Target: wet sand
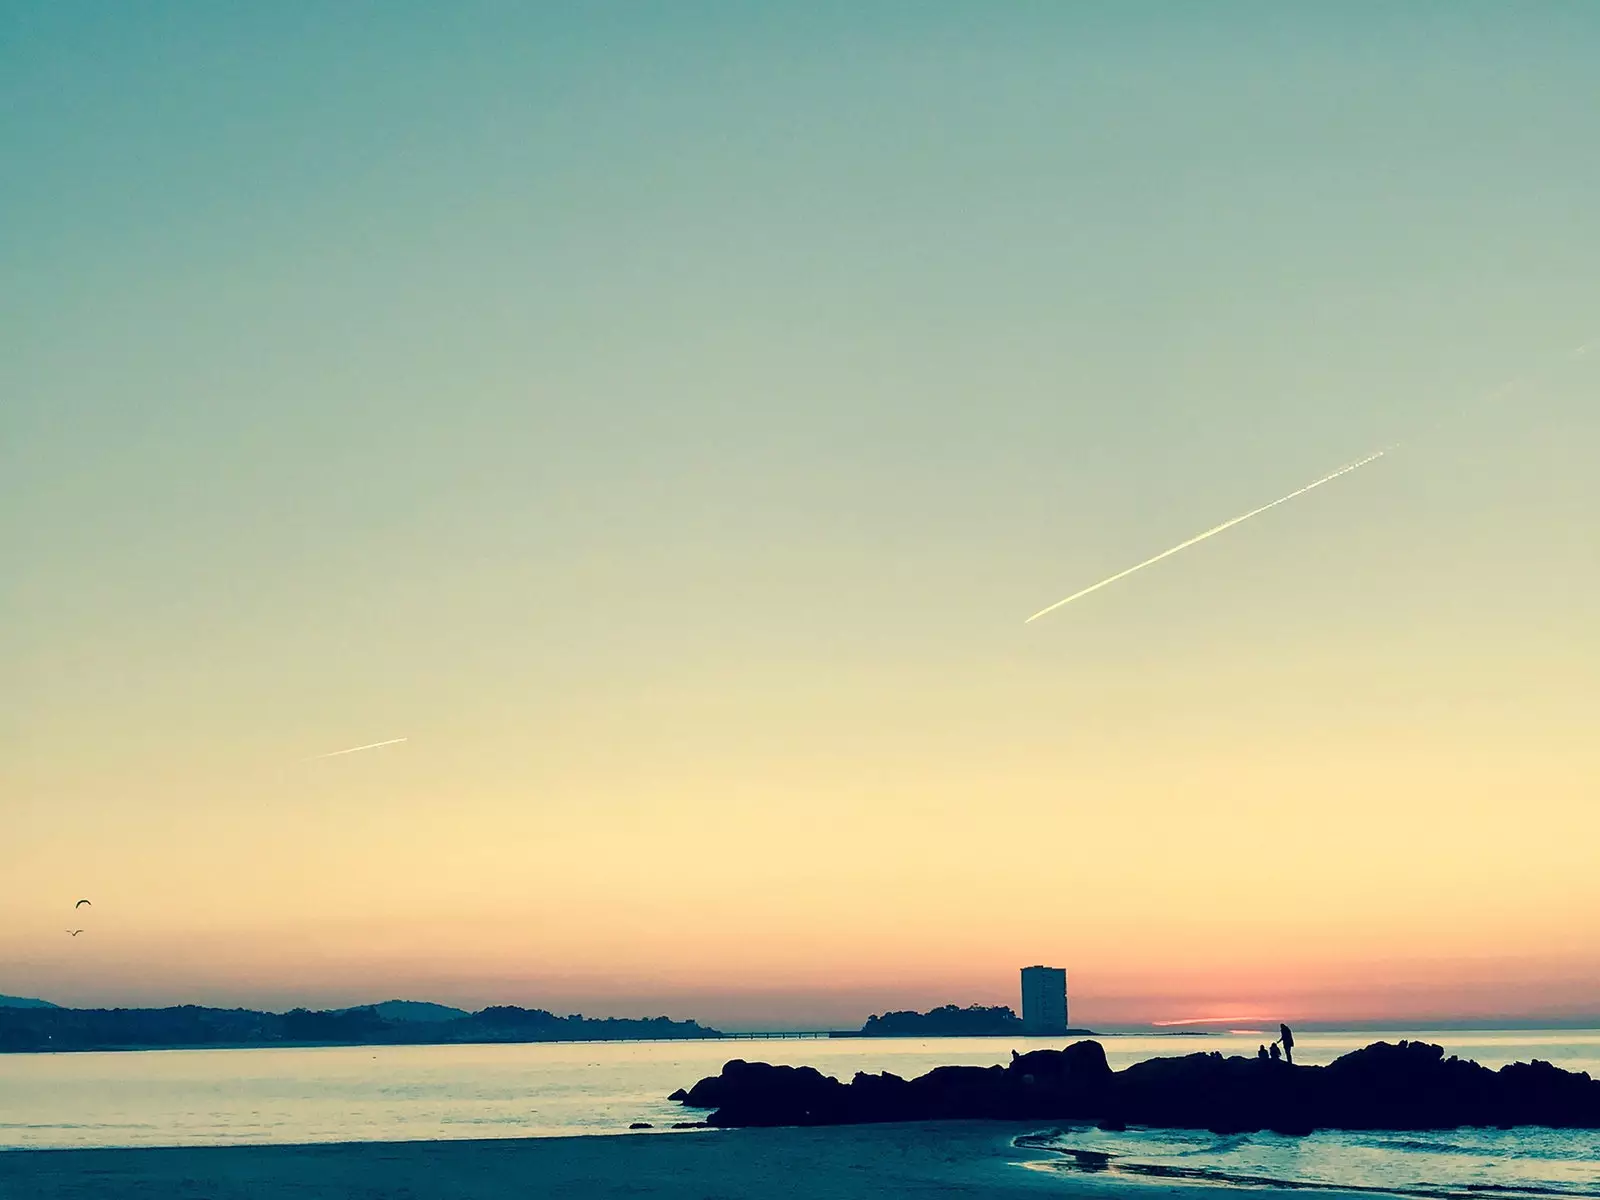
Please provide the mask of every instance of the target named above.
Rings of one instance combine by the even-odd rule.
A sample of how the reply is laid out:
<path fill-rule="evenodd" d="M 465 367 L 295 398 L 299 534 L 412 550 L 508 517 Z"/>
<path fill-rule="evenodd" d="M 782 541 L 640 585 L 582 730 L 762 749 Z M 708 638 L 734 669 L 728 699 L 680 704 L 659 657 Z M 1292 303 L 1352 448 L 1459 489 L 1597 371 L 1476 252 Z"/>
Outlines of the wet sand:
<path fill-rule="evenodd" d="M 134 1200 L 256 1200 L 286 1196 L 299 1200 L 488 1200 L 560 1197 L 577 1200 L 652 1197 L 667 1200 L 755 1200 L 794 1197 L 827 1198 L 1085 1196 L 1136 1188 L 1142 1198 L 1188 1190 L 1050 1170 L 1027 1169 L 1022 1163 L 1056 1161 L 1056 1155 L 1012 1147 L 1012 1138 L 1036 1128 L 994 1123 L 960 1123 L 769 1129 L 507 1140 L 0 1152 L 0 1197 L 4 1200 Z"/>

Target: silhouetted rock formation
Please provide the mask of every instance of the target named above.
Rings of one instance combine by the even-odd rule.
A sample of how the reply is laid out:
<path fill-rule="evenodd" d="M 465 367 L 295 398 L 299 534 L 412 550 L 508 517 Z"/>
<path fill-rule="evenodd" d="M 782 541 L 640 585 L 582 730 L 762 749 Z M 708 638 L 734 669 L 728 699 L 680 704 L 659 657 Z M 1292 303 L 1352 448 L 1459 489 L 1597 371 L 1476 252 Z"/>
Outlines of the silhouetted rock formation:
<path fill-rule="evenodd" d="M 1100 1044 L 1086 1040 L 1063 1050 L 1040 1050 L 1014 1060 L 1010 1067 L 944 1066 L 910 1081 L 890 1073 L 858 1073 L 848 1086 L 809 1067 L 774 1066 L 737 1060 L 726 1063 L 720 1075 L 701 1079 L 681 1100 L 688 1107 L 715 1109 L 710 1124 L 734 1126 L 849 1123 L 970 1117 L 1091 1117 L 1103 1108 L 1112 1076 Z"/>
<path fill-rule="evenodd" d="M 1208 1129 L 1221 1133 L 1267 1130 L 1299 1135 L 1317 1128 L 1368 1129 L 1419 1129 L 1529 1124 L 1600 1129 L 1600 1081 L 1541 1062 L 1511 1065 L 1496 1071 L 1444 1054 L 1441 1047 L 1418 1042 L 1376 1043 L 1321 1068 L 1210 1053 L 1152 1059 L 1113 1073 L 1098 1042 L 1081 1041 L 1063 1050 L 1041 1050 L 1017 1057 L 1006 1067 L 939 1067 L 911 1081 L 889 1074 L 857 1074 L 849 1085 L 810 1069 L 731 1060 L 720 1072 L 671 1097 L 690 1107 L 714 1109 L 708 1123 L 719 1126 L 806 1125 L 957 1118 L 1093 1120 L 1110 1129 L 1130 1124 Z"/>
<path fill-rule="evenodd" d="M 451 1019 L 418 1020 L 413 1011 L 390 1017 L 378 1005 L 331 1011 L 294 1010 L 285 1014 L 184 1006 L 164 1009 L 84 1009 L 0 1007 L 0 1052 L 57 1051 L 288 1044 L 408 1044 L 698 1038 L 716 1038 L 722 1034 L 692 1021 L 674 1021 L 664 1017 L 637 1019 L 560 1017 L 546 1011 L 499 1006 Z"/>

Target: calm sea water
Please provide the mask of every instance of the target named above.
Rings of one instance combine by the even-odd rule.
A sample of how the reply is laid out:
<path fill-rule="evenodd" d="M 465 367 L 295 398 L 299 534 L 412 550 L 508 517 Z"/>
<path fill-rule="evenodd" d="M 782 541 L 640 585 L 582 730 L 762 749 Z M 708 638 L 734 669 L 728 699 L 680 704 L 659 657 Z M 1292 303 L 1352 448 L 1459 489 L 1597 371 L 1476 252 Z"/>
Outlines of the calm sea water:
<path fill-rule="evenodd" d="M 986 1065 L 1009 1060 L 1010 1052 L 1066 1042 L 1023 1039 L 798 1039 L 763 1041 L 211 1050 L 0 1056 L 0 1150 L 34 1147 L 176 1145 L 541 1136 L 620 1133 L 633 1121 L 663 1127 L 698 1115 L 664 1099 L 735 1057 L 812 1066 L 846 1080 L 857 1070 L 888 1070 L 909 1077 L 940 1064 Z M 1050 1144 L 1065 1152 L 1048 1170 L 1107 1170 L 1144 1178 L 1191 1178 L 1225 1185 L 1276 1182 L 1482 1196 L 1485 1191 L 1600 1197 L 1600 1135 L 1586 1131 L 1452 1131 L 1446 1134 L 1320 1134 L 1296 1139 L 1265 1135 L 1219 1138 L 1204 1133 L 1131 1130 L 1123 1135 L 1076 1128 L 1059 1130 Z M 1309 1033 L 1297 1036 L 1296 1060 L 1318 1064 L 1374 1040 L 1419 1037 L 1492 1067 L 1535 1058 L 1600 1075 L 1600 1031 Z M 1104 1037 L 1114 1068 L 1149 1057 L 1205 1050 L 1252 1054 L 1261 1036 Z"/>

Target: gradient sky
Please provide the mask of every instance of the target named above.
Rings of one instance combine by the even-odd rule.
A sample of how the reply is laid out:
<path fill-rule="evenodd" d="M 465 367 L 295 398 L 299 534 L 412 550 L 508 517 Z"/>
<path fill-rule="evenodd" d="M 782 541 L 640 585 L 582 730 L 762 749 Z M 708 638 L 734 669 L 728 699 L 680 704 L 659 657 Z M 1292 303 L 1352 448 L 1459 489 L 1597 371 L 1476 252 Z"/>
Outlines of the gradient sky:
<path fill-rule="evenodd" d="M 133 5 L 0 2 L 0 991 L 77 1003 L 341 1004 L 396 996 L 800 1026 L 945 1001 L 1015 1002 L 1018 965 L 1068 966 L 1076 1021 L 1104 1023 L 1239 1012 L 1311 1017 L 1600 1011 L 1600 409 L 1600 354 L 1571 356 L 1600 326 L 1600 6 L 1581 4 L 515 4 Z M 1053 600 L 1398 439 L 1391 456 L 1029 626 L 1022 619 Z M 308 756 L 399 736 L 408 743 L 316 762 Z"/>

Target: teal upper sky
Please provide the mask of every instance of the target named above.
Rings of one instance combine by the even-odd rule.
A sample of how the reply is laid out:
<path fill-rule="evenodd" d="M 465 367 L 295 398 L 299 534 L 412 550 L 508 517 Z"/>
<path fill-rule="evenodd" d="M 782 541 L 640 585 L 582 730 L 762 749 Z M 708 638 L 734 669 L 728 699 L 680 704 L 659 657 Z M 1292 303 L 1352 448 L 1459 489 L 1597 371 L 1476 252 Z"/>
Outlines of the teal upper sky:
<path fill-rule="evenodd" d="M 997 819 L 1063 833 L 1071 823 L 1043 781 L 1089 772 L 1069 805 L 1236 817 L 1228 791 L 1141 776 L 1175 736 L 1250 753 L 1255 736 L 1315 742 L 1333 759 L 1391 762 L 1394 730 L 1424 728 L 1437 756 L 1503 738 L 1505 778 L 1539 775 L 1595 716 L 1596 371 L 1572 350 L 1600 333 L 1600 12 L 1588 4 L 6 4 L 0 10 L 0 783 L 18 820 L 0 851 L 0 926 L 16 929 L 51 880 L 75 895 L 99 878 L 149 898 L 122 855 L 168 864 L 140 936 L 188 938 L 195 898 L 231 871 L 321 891 L 334 868 L 252 840 L 265 812 L 366 863 L 359 878 L 410 886 L 410 850 L 373 848 L 374 831 L 448 806 L 468 878 L 472 828 L 522 829 L 538 847 L 622 838 L 624 860 L 646 859 L 667 816 L 696 798 L 734 822 L 717 857 L 767 844 L 754 810 L 809 808 L 836 828 L 852 790 L 879 788 L 887 823 L 928 833 L 906 862 L 961 858 L 978 818 L 942 787 L 965 780 Z M 1064 595 L 1397 440 L 1402 451 L 1024 629 L 1023 618 Z M 317 752 L 406 735 L 407 746 L 333 785 L 259 778 Z M 56 991 L 122 977 L 10 948 Z M 1567 965 L 1600 961 L 1558 928 L 1570 888 L 1537 912 Z M 1533 816 L 1595 829 L 1566 791 L 1532 789 Z M 829 886 L 875 895 L 868 850 Z M 1356 941 L 1326 892 L 1308 908 Z"/>

